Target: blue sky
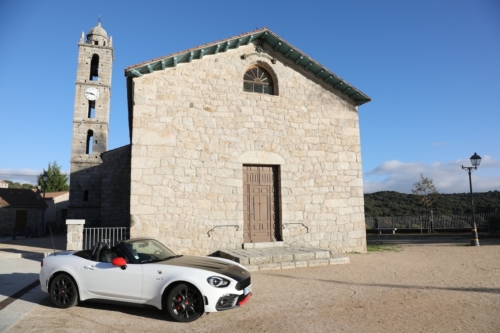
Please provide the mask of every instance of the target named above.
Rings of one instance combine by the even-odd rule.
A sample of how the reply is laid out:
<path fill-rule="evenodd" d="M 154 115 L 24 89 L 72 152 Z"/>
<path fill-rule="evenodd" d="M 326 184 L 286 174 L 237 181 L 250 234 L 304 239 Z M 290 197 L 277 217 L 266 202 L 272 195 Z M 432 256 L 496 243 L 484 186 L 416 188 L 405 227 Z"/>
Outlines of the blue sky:
<path fill-rule="evenodd" d="M 432 178 L 440 193 L 469 192 L 468 176 L 460 165 L 470 166 L 469 157 L 476 152 L 483 158 L 481 165 L 473 174 L 474 191 L 500 190 L 500 106 L 500 0 L 424 0 L 284 1 L 247 2 L 239 1 L 73 1 L 1 0 L 0 5 L 0 61 L 2 65 L 0 127 L 0 178 L 29 183 L 51 162 L 56 161 L 66 173 L 70 168 L 71 136 L 79 35 L 95 26 L 100 14 L 103 28 L 113 37 L 114 55 L 109 142 L 109 150 L 129 144 L 124 67 L 266 26 L 372 98 L 372 102 L 359 107 L 365 193 L 389 189 L 409 193 L 421 173 Z"/>

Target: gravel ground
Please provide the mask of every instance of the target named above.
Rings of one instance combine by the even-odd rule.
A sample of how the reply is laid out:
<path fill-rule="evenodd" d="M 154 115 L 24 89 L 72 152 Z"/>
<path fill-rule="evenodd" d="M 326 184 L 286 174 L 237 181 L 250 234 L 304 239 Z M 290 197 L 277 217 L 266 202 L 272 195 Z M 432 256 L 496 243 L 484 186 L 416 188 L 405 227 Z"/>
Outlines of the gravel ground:
<path fill-rule="evenodd" d="M 387 251 L 364 254 L 349 254 L 351 264 L 284 270 L 252 272 L 253 295 L 249 302 L 239 309 L 206 315 L 197 321 L 189 324 L 181 324 L 169 321 L 161 311 L 128 306 L 86 302 L 67 310 L 55 309 L 47 298 L 6 332 L 85 332 L 89 331 L 112 332 L 328 332 L 500 332 L 500 239 L 493 239 L 482 243 L 480 247 L 469 247 L 466 242 L 406 242 L 402 240 Z"/>

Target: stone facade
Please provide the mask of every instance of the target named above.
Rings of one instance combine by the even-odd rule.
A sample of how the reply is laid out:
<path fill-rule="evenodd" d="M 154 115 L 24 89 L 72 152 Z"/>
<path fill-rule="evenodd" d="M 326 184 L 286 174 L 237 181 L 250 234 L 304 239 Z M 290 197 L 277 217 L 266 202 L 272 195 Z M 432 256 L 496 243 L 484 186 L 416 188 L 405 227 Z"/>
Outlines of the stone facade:
<path fill-rule="evenodd" d="M 27 216 L 26 227 L 30 230 L 33 235 L 36 235 L 34 230 L 39 230 L 41 225 L 43 210 L 42 208 L 22 208 L 4 207 L 0 207 L 0 236 L 12 236 L 14 231 L 15 224 L 16 218 L 16 212 L 19 210 L 27 210 Z M 17 233 L 19 234 L 23 234 L 23 230 L 18 230 Z"/>
<path fill-rule="evenodd" d="M 131 186 L 130 208 L 132 237 L 156 237 L 178 253 L 209 254 L 221 249 L 238 249 L 243 245 L 243 189 L 242 168 L 244 164 L 279 165 L 281 218 L 277 227 L 284 228 L 281 235 L 284 245 L 304 245 L 334 250 L 339 252 L 366 251 L 366 243 L 358 109 L 355 103 L 284 56 L 265 44 L 262 54 L 255 52 L 255 44 L 251 44 L 134 78 L 133 87 Z M 277 95 L 242 92 L 243 75 L 250 66 L 261 66 L 274 77 Z M 207 232 L 216 226 L 235 225 L 240 228 L 218 227 L 208 237 Z"/>
<path fill-rule="evenodd" d="M 42 227 L 43 215 L 46 205 L 39 192 L 27 189 L 0 188 L 0 236 L 12 236 L 14 232 L 14 228 L 17 228 L 16 233 L 20 235 L 36 235 L 41 231 Z"/>

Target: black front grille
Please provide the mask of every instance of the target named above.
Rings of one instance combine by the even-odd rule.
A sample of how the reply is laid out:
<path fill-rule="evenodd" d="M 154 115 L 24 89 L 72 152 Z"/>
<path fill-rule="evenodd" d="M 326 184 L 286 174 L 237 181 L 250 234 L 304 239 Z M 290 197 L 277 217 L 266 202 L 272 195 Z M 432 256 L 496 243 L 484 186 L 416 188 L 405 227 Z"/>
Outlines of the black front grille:
<path fill-rule="evenodd" d="M 249 278 L 236 284 L 236 285 L 235 289 L 238 290 L 242 290 L 247 287 L 251 284 L 251 279 L 249 276 Z"/>
<path fill-rule="evenodd" d="M 221 297 L 217 302 L 216 307 L 216 311 L 221 311 L 231 309 L 235 307 L 239 299 L 239 295 L 235 295 L 229 294 L 231 295 Z"/>

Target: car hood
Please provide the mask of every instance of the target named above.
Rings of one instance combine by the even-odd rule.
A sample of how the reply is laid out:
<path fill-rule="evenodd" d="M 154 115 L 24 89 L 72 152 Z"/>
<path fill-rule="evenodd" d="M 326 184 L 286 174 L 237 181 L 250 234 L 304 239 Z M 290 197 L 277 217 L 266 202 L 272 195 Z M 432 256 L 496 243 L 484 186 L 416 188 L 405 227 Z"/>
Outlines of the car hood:
<path fill-rule="evenodd" d="M 160 262 L 156 262 L 155 264 L 186 267 L 205 270 L 227 276 L 239 282 L 243 281 L 250 277 L 250 273 L 238 265 L 227 262 L 217 260 L 209 257 L 189 256 L 181 256 L 183 257 L 174 258 L 164 261 Z"/>

